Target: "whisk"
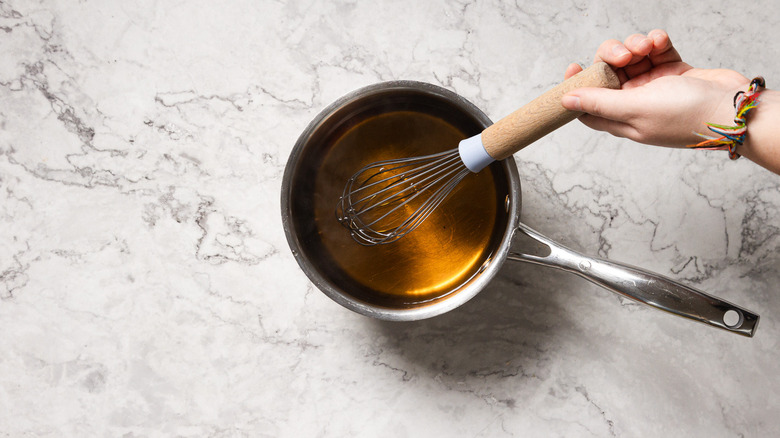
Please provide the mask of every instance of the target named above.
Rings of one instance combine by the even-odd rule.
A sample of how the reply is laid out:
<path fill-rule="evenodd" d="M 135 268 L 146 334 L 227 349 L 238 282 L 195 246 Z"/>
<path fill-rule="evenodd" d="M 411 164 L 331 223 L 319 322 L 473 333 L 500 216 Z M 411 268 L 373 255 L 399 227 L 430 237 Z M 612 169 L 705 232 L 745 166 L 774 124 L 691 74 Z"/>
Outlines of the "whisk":
<path fill-rule="evenodd" d="M 478 172 L 494 161 L 504 159 L 582 114 L 567 110 L 560 105 L 561 96 L 572 90 L 585 87 L 620 88 L 619 78 L 605 62 L 598 62 L 546 92 L 534 100 L 474 136 L 461 141 L 457 148 L 440 153 L 416 157 L 378 161 L 361 168 L 348 180 L 336 208 L 336 216 L 342 225 L 349 229 L 352 237 L 358 243 L 369 246 L 394 242 L 414 230 L 427 219 L 469 173 Z"/>

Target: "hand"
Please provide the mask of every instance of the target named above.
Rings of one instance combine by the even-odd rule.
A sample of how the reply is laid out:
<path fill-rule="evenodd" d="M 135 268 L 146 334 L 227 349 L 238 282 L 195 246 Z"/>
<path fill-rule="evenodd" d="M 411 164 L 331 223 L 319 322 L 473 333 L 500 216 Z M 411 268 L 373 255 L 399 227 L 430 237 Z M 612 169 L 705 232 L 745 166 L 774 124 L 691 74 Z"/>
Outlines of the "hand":
<path fill-rule="evenodd" d="M 696 69 L 684 63 L 665 31 L 653 30 L 646 36 L 639 34 L 630 35 L 623 43 L 616 40 L 607 40 L 599 47 L 595 60 L 607 62 L 616 72 L 622 84 L 621 90 L 586 88 L 575 90 L 562 97 L 561 104 L 568 109 L 586 112 L 579 119 L 589 127 L 642 143 L 664 146 L 681 147 L 702 141 L 695 133 L 710 134 L 704 122 L 732 125 L 734 116 L 733 97 L 737 91 L 746 89 L 750 80 L 735 71 L 720 69 Z M 566 79 L 582 70 L 578 64 L 571 64 L 565 72 Z"/>

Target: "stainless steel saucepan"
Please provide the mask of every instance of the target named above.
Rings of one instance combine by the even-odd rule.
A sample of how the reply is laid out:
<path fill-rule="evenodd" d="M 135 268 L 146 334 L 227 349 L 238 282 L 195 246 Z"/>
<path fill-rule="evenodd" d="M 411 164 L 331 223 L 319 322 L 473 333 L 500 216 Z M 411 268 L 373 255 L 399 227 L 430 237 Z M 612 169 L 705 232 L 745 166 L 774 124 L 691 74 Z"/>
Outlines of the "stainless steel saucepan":
<path fill-rule="evenodd" d="M 478 268 L 438 296 L 419 300 L 395 301 L 382 299 L 371 287 L 350 278 L 349 269 L 340 269 L 334 261 L 338 255 L 324 243 L 329 232 L 347 232 L 342 229 L 331 230 L 324 225 L 328 220 L 337 221 L 334 214 L 329 219 L 317 214 L 315 205 L 324 201 L 316 198 L 318 175 L 333 170 L 324 165 L 335 139 L 370 117 L 396 111 L 417 111 L 443 120 L 461 131 L 464 138 L 480 131 L 492 124 L 488 117 L 471 103 L 454 93 L 434 85 L 410 81 L 395 81 L 368 86 L 346 95 L 322 111 L 301 134 L 289 158 L 282 182 L 281 205 L 284 230 L 293 255 L 306 275 L 325 294 L 344 307 L 371 317 L 389 320 L 406 321 L 433 317 L 462 305 L 486 287 L 507 259 L 537 264 L 569 271 L 614 292 L 661 310 L 748 337 L 753 336 L 759 319 L 757 314 L 657 274 L 617 262 L 586 256 L 556 243 L 520 222 L 521 204 L 520 178 L 513 158 L 494 163 L 484 170 L 492 173 L 497 198 L 503 201 L 490 238 L 474 263 Z M 383 260 L 381 253 L 374 262 L 378 271 L 393 263 L 392 259 Z M 333 175 L 339 185 L 343 184 L 343 176 Z M 338 199 L 324 200 L 334 207 Z M 406 275 L 400 269 L 396 275 Z"/>

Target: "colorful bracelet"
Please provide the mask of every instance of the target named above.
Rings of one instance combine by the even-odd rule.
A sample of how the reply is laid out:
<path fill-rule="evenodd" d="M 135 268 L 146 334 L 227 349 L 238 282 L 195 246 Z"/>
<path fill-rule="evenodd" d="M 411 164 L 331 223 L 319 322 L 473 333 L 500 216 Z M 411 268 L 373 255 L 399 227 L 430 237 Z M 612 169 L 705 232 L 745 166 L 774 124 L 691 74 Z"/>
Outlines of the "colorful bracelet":
<path fill-rule="evenodd" d="M 706 140 L 694 145 L 688 145 L 688 148 L 710 150 L 728 150 L 730 159 L 734 160 L 740 157 L 736 150 L 738 145 L 742 145 L 744 141 L 747 131 L 746 120 L 747 115 L 750 111 L 758 106 L 759 102 L 758 98 L 763 88 L 765 88 L 765 78 L 758 76 L 751 81 L 747 92 L 740 91 L 734 95 L 734 105 L 736 112 L 734 121 L 737 126 L 728 126 L 709 123 L 705 123 L 709 130 L 719 135 L 719 137 L 708 136 L 703 134 L 695 133 Z"/>

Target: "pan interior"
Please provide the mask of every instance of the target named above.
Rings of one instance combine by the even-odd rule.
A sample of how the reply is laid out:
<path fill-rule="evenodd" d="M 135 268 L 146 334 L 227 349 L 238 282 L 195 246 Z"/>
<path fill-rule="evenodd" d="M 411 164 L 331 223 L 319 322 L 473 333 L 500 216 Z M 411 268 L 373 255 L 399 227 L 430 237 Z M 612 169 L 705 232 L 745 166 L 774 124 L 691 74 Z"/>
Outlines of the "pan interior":
<path fill-rule="evenodd" d="M 380 160 L 429 154 L 455 148 L 461 139 L 482 132 L 483 124 L 447 99 L 413 90 L 394 90 L 385 94 L 379 93 L 346 104 L 324 119 L 320 127 L 313 132 L 300 156 L 291 187 L 291 217 L 303 254 L 323 277 L 339 290 L 358 300 L 377 306 L 400 309 L 427 305 L 455 293 L 479 272 L 501 243 L 508 219 L 504 204 L 509 188 L 504 168 L 498 162 L 478 174 L 469 174 L 452 193 L 418 229 L 394 243 L 368 247 L 356 244 L 335 217 L 335 208 L 346 182 L 353 173 L 365 165 Z"/>

